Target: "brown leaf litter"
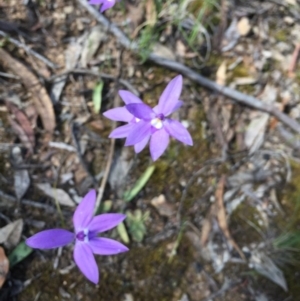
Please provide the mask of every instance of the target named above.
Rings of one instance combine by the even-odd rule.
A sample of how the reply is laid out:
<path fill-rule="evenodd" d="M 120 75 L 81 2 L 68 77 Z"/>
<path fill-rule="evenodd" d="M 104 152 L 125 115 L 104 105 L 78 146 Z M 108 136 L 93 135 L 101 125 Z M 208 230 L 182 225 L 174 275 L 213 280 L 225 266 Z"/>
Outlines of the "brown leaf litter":
<path fill-rule="evenodd" d="M 21 63 L 15 59 L 3 49 L 0 48 L 0 62 L 4 68 L 9 70 L 16 75 L 20 77 L 22 82 L 28 90 L 32 95 L 32 99 L 35 105 L 37 111 L 42 121 L 44 128 L 48 134 L 52 134 L 56 125 L 55 120 L 55 116 L 53 106 L 50 98 L 46 90 L 35 75 L 25 66 Z"/>
<path fill-rule="evenodd" d="M 0 288 L 2 287 L 6 279 L 7 273 L 8 275 L 9 267 L 9 261 L 5 254 L 4 250 L 1 246 L 0 249 Z"/>
<path fill-rule="evenodd" d="M 215 194 L 216 202 L 212 205 L 208 214 L 204 220 L 201 235 L 201 242 L 203 246 L 207 243 L 212 227 L 212 218 L 216 218 L 219 226 L 223 234 L 227 240 L 238 253 L 242 259 L 245 259 L 245 256 L 233 238 L 228 227 L 226 211 L 224 204 L 224 198 L 223 200 L 225 181 L 225 176 L 223 175 L 219 181 L 217 187 Z"/>

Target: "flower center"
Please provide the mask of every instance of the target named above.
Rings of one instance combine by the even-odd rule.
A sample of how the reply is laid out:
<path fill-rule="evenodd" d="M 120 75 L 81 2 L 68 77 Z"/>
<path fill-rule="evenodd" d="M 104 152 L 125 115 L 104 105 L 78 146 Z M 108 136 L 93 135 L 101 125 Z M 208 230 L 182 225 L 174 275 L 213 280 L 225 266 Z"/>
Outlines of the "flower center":
<path fill-rule="evenodd" d="M 163 114 L 160 114 L 156 116 L 157 117 L 151 120 L 151 125 L 157 129 L 161 129 L 163 126 L 163 121 L 165 118 Z"/>
<path fill-rule="evenodd" d="M 88 233 L 89 233 L 88 229 L 84 229 L 84 230 L 77 233 L 76 235 L 76 239 L 80 241 L 88 242 L 89 240 Z"/>

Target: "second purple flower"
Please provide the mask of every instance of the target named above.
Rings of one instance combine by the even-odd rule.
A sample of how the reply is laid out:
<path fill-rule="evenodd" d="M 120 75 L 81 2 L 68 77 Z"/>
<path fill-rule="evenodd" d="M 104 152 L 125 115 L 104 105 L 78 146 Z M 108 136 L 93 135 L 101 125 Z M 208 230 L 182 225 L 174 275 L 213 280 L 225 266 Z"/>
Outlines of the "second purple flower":
<path fill-rule="evenodd" d="M 178 121 L 167 117 L 181 107 L 182 103 L 179 99 L 182 88 L 182 76 L 178 75 L 172 80 L 169 83 L 161 95 L 158 104 L 153 109 L 144 103 L 137 97 L 128 91 L 119 91 L 120 96 L 127 106 L 112 109 L 105 112 L 103 115 L 112 120 L 127 122 L 129 123 L 116 129 L 110 134 L 109 138 L 126 138 L 125 146 L 135 145 L 134 146 L 136 154 L 144 149 L 150 139 L 150 151 L 153 161 L 157 160 L 165 151 L 169 143 L 169 137 L 171 136 L 176 139 L 187 145 L 193 145 L 192 139 L 189 133 L 183 125 Z"/>

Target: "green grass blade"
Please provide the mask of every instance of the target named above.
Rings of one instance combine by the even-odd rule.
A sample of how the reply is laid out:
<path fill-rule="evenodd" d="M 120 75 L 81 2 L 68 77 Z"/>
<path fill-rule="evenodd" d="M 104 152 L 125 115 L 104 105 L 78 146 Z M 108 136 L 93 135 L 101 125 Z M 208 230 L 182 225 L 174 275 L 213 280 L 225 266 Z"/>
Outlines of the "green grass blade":
<path fill-rule="evenodd" d="M 155 166 L 153 165 L 151 166 L 149 166 L 139 179 L 137 181 L 132 189 L 124 193 L 124 200 L 127 202 L 131 201 L 141 190 L 145 185 L 152 175 L 155 169 Z"/>
<path fill-rule="evenodd" d="M 97 115 L 100 112 L 102 100 L 102 92 L 104 84 L 103 80 L 102 82 L 101 80 L 94 89 L 93 94 L 93 100 L 94 110 Z"/>

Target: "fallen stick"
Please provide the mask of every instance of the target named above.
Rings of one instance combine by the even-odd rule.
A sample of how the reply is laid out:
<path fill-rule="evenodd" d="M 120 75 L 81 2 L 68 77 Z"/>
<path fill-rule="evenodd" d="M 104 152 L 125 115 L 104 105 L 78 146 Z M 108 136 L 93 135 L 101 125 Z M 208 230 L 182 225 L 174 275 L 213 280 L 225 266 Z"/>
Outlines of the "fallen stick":
<path fill-rule="evenodd" d="M 27 53 L 32 55 L 44 63 L 49 67 L 52 69 L 56 69 L 59 67 L 56 65 L 48 59 L 43 56 L 30 48 L 30 47 L 13 38 L 12 38 L 7 34 L 4 32 L 0 30 L 0 36 L 4 37 L 5 38 L 11 43 L 20 48 L 24 49 Z"/>
<path fill-rule="evenodd" d="M 247 106 L 270 114 L 277 118 L 280 121 L 298 133 L 300 133 L 300 124 L 276 108 L 265 103 L 254 97 L 235 90 L 228 87 L 222 86 L 213 81 L 202 76 L 190 68 L 178 62 L 161 57 L 151 53 L 148 58 L 148 60 L 153 62 L 158 65 L 165 67 L 180 73 L 190 79 L 204 87 L 221 94 L 239 103 Z M 106 18 L 85 0 L 77 0 L 81 6 L 85 8 L 97 21 L 103 25 L 105 29 L 112 33 L 125 48 L 138 54 L 138 46 L 136 42 L 132 41 L 113 23 Z"/>
<path fill-rule="evenodd" d="M 25 199 L 22 199 L 22 204 L 34 207 L 34 208 L 43 209 L 50 213 L 54 213 L 55 212 L 55 208 L 47 204 L 40 203 Z M 0 190 L 0 197 L 10 202 L 18 202 L 18 199 L 15 197 L 11 195 L 7 194 L 4 192 Z"/>

